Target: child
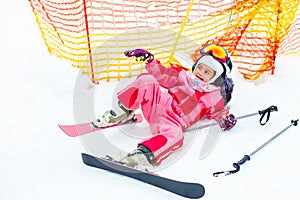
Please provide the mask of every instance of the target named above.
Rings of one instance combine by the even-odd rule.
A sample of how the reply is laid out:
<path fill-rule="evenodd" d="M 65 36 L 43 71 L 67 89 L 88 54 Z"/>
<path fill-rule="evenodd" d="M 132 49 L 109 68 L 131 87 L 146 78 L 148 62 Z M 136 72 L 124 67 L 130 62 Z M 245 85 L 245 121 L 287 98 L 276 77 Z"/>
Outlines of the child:
<path fill-rule="evenodd" d="M 138 168 L 141 166 L 146 167 L 152 165 L 159 165 L 173 151 L 183 146 L 184 136 L 183 131 L 205 116 L 209 119 L 214 119 L 218 122 L 223 130 L 229 130 L 235 125 L 236 119 L 223 107 L 230 101 L 233 85 L 231 79 L 227 78 L 227 74 L 231 71 L 232 65 L 227 52 L 224 48 L 216 45 L 209 45 L 202 49 L 200 58 L 196 61 L 192 68 L 192 72 L 188 73 L 181 68 L 175 67 L 166 68 L 157 60 L 155 60 L 153 55 L 145 50 L 141 49 L 137 49 L 125 52 L 126 57 L 134 57 L 138 60 L 146 61 L 145 67 L 148 73 L 144 73 L 138 76 L 136 80 L 123 90 L 118 93 L 119 105 L 125 113 L 117 116 L 114 111 L 107 112 L 94 122 L 94 126 L 107 126 L 125 119 L 132 117 L 133 111 L 140 107 L 146 120 L 148 121 L 153 137 L 139 143 L 137 149 L 130 153 L 124 158 L 120 160 L 129 166 Z M 160 90 L 161 87 L 167 89 L 167 93 Z"/>

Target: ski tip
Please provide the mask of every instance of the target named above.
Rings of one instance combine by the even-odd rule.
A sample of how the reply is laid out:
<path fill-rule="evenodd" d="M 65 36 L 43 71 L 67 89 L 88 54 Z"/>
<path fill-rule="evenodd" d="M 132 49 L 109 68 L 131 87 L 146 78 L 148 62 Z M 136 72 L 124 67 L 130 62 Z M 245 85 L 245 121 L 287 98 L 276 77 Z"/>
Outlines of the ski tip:
<path fill-rule="evenodd" d="M 71 137 L 75 137 L 78 136 L 78 132 L 75 126 L 69 125 L 64 125 L 58 124 L 59 128 L 66 134 Z"/>
<path fill-rule="evenodd" d="M 201 187 L 202 192 L 203 191 L 199 196 L 199 198 L 203 197 L 205 194 L 205 188 L 202 184 Z"/>
<path fill-rule="evenodd" d="M 202 184 L 198 183 L 185 183 L 190 186 L 185 186 L 185 188 L 184 192 L 180 194 L 181 196 L 192 199 L 197 199 L 202 198 L 205 194 L 205 188 Z"/>

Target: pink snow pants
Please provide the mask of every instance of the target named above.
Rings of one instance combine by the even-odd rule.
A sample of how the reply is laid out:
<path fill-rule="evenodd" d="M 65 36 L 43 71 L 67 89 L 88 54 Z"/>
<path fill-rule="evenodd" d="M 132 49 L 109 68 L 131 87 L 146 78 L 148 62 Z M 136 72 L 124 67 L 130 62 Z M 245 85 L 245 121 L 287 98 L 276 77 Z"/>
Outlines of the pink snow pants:
<path fill-rule="evenodd" d="M 169 93 L 161 91 L 160 86 L 156 79 L 150 74 L 140 74 L 136 80 L 123 90 L 118 93 L 118 98 L 122 104 L 132 111 L 140 107 L 146 120 L 149 122 L 150 128 L 153 135 L 152 137 L 138 144 L 139 145 L 143 145 L 151 150 L 156 159 L 156 164 L 159 165 L 164 159 L 168 157 L 170 153 L 183 145 L 183 132 L 181 123 L 181 119 L 173 110 L 171 104 L 173 99 Z"/>

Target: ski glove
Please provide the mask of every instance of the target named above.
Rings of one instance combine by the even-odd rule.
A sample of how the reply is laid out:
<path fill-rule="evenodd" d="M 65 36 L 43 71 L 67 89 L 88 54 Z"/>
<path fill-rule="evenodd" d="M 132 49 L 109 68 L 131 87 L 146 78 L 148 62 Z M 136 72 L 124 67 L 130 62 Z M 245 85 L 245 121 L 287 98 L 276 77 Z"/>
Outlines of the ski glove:
<path fill-rule="evenodd" d="M 154 58 L 154 55 L 147 51 L 143 49 L 136 49 L 127 51 L 124 52 L 125 56 L 130 57 L 135 57 L 136 61 L 146 61 L 146 63 L 150 63 Z"/>
<path fill-rule="evenodd" d="M 219 124 L 221 128 L 223 131 L 227 131 L 234 127 L 237 121 L 235 118 L 236 117 L 232 114 L 226 115 L 225 114 L 221 116 L 220 119 Z"/>

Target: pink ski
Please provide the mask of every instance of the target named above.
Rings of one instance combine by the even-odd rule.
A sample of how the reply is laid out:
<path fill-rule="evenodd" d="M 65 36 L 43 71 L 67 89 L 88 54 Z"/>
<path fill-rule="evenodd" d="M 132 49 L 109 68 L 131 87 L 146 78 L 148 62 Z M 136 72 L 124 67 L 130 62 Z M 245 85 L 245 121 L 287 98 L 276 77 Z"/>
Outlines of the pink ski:
<path fill-rule="evenodd" d="M 79 124 L 71 125 L 61 125 L 59 124 L 60 129 L 64 132 L 69 136 L 71 137 L 75 137 L 89 133 L 96 131 L 105 129 L 119 126 L 128 124 L 141 123 L 142 121 L 142 115 L 140 114 L 136 114 L 135 113 L 134 118 L 130 119 L 127 121 L 109 126 L 101 128 L 97 128 L 93 126 L 91 122 Z"/>

